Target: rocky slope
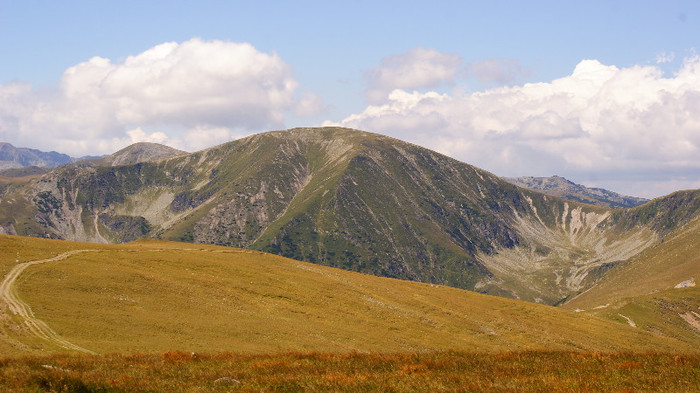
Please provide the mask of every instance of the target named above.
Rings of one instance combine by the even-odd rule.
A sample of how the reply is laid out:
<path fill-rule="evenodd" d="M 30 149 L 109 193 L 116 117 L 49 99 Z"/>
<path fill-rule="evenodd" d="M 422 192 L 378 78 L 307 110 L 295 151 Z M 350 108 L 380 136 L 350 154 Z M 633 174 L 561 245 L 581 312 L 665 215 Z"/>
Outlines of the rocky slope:
<path fill-rule="evenodd" d="M 611 208 L 628 208 L 638 206 L 649 201 L 647 199 L 624 195 L 600 188 L 590 188 L 572 182 L 560 176 L 553 176 L 549 177 L 507 177 L 503 179 L 515 185 L 533 190 L 542 192 L 546 194 L 570 200 Z"/>
<path fill-rule="evenodd" d="M 383 136 L 339 128 L 305 128 L 259 134 L 202 151 L 157 161 L 110 167 L 75 167 L 58 169 L 22 185 L 7 185 L 0 201 L 0 226 L 5 233 L 99 242 L 119 242 L 148 237 L 251 248 L 306 261 L 383 276 L 449 285 L 499 295 L 553 304 L 594 284 L 609 268 L 654 244 L 678 223 L 666 217 L 693 218 L 699 209 L 675 200 L 659 200 L 637 213 L 625 213 L 559 199 L 515 186 L 490 173 L 423 148 Z"/>

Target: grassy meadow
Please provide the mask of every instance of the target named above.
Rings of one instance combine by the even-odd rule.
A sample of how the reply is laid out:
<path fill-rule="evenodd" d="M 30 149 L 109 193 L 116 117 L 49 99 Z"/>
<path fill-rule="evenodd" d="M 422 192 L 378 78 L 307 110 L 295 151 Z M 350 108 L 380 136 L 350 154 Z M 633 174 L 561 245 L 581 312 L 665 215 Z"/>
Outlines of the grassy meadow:
<path fill-rule="evenodd" d="M 695 391 L 700 384 L 700 352 L 692 337 L 675 337 L 631 327 L 627 323 L 569 310 L 480 294 L 453 288 L 377 277 L 310 264 L 250 250 L 149 240 L 117 245 L 89 244 L 1 235 L 0 240 L 0 272 L 4 277 L 16 263 L 46 259 L 71 250 L 87 250 L 62 260 L 29 266 L 18 278 L 13 289 L 37 317 L 65 339 L 99 355 L 78 354 L 35 335 L 4 304 L 0 304 L 0 391 L 344 391 Z"/>
<path fill-rule="evenodd" d="M 98 392 L 131 392 L 154 391 L 185 392 L 335 391 L 436 392 L 442 391 L 479 392 L 512 392 L 531 391 L 538 392 L 696 392 L 700 382 L 700 355 L 676 355 L 656 353 L 634 354 L 625 353 L 609 354 L 581 352 L 508 352 L 493 354 L 481 353 L 447 352 L 386 354 L 346 353 L 303 353 L 293 352 L 259 355 L 222 353 L 207 355 L 171 351 L 160 354 L 104 355 L 60 355 L 6 359 L 0 362 L 0 389 L 7 391 Z"/>
<path fill-rule="evenodd" d="M 21 299 L 31 306 L 34 315 L 68 341 L 98 353 L 161 352 L 171 350 L 211 352 L 263 353 L 285 351 L 348 352 L 352 351 L 389 352 L 450 350 L 467 351 L 567 350 L 609 351 L 693 351 L 693 344 L 634 329 L 628 325 L 558 308 L 485 295 L 453 288 L 370 276 L 296 261 L 258 252 L 238 249 L 147 240 L 120 245 L 83 244 L 11 237 L 4 237 L 3 242 L 42 244 L 19 253 L 26 258 L 46 258 L 71 248 L 89 250 L 60 261 L 31 266 L 17 279 L 16 290 Z M 62 350 L 21 329 L 5 311 L 3 333 L 4 347 L 14 347 L 17 355 Z"/>

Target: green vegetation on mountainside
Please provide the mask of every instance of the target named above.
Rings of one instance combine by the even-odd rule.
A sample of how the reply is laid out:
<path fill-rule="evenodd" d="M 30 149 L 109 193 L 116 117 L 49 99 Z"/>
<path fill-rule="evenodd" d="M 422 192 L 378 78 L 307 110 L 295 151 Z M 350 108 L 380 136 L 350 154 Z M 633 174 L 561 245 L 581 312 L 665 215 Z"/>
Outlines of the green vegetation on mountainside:
<path fill-rule="evenodd" d="M 655 199 L 648 203 L 634 208 L 623 210 L 619 210 L 614 213 L 609 223 L 615 226 L 621 230 L 628 230 L 636 226 L 646 226 L 664 236 L 672 232 L 698 216 L 698 212 L 700 209 L 700 190 L 693 190 L 691 191 L 679 191 L 664 197 Z"/>
<path fill-rule="evenodd" d="M 69 250 L 87 250 L 64 259 L 28 267 L 15 284 L 20 298 L 30 306 L 35 317 L 45 322 L 65 340 L 96 352 L 187 351 L 230 351 L 254 353 L 277 351 L 380 351 L 385 352 L 439 350 L 493 351 L 514 350 L 573 350 L 612 351 L 649 350 L 688 351 L 698 347 L 635 329 L 626 325 L 557 308 L 484 295 L 452 288 L 377 277 L 324 267 L 248 250 L 157 241 L 142 241 L 120 245 L 102 245 L 2 236 L 0 251 L 1 268 L 7 273 L 15 263 L 48 258 Z M 63 350 L 35 336 L 3 305 L 0 343 L 5 354 Z"/>
<path fill-rule="evenodd" d="M 379 135 L 341 128 L 303 128 L 255 135 L 208 149 L 159 161 L 108 167 L 75 167 L 55 170 L 22 186 L 10 186 L 0 198 L 0 232 L 92 242 L 125 242 L 141 237 L 250 248 L 323 265 L 372 274 L 452 286 L 533 301 L 554 304 L 594 284 L 609 267 L 632 256 L 673 230 L 676 218 L 682 221 L 698 215 L 700 198 L 663 199 L 624 213 L 559 199 L 516 187 L 489 173 L 424 148 Z"/>

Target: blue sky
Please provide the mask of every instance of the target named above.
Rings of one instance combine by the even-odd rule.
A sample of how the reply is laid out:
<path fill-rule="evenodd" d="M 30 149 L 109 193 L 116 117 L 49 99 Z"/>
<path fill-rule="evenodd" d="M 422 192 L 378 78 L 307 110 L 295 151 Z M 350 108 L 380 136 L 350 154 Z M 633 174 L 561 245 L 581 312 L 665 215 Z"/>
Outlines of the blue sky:
<path fill-rule="evenodd" d="M 500 175 L 561 175 L 581 183 L 647 197 L 659 196 L 678 189 L 700 187 L 700 103 L 698 44 L 700 33 L 700 3 L 693 1 L 480 1 L 290 2 L 176 1 L 62 1 L 0 1 L 0 139 L 18 145 L 79 155 L 108 153 L 137 140 L 161 142 L 191 151 L 257 132 L 299 126 L 337 124 L 385 134 L 432 148 Z M 158 66 L 169 78 L 152 74 Z M 211 70 L 212 56 L 220 68 Z"/>

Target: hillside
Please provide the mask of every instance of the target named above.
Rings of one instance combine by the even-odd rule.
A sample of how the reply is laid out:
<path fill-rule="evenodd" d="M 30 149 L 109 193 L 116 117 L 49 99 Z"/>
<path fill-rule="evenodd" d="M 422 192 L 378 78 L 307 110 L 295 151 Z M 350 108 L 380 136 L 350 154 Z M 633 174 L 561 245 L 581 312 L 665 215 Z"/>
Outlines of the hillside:
<path fill-rule="evenodd" d="M 424 148 L 379 135 L 341 128 L 303 128 L 255 135 L 201 151 L 156 161 L 109 167 L 62 167 L 27 183 L 6 185 L 0 203 L 0 232 L 23 235 L 105 243 L 129 241 L 144 237 L 250 248 L 296 259 L 375 275 L 439 284 L 553 305 L 593 285 L 610 267 L 639 253 L 699 213 L 700 205 L 665 197 L 648 205 L 636 216 L 556 198 L 517 187 L 492 174 Z M 696 194 L 689 193 L 688 200 L 700 200 Z"/>
<path fill-rule="evenodd" d="M 658 351 L 689 351 L 697 349 L 697 342 L 667 338 L 618 323 L 558 308 L 485 295 L 453 288 L 377 277 L 324 267 L 248 250 L 149 240 L 119 245 L 102 245 L 0 235 L 0 270 L 4 279 L 0 296 L 0 351 L 4 354 L 27 354 L 48 351 L 82 350 L 100 353 L 160 352 L 170 350 L 205 352 L 230 351 L 241 353 L 260 353 L 286 351 L 366 351 L 381 352 L 442 350 L 489 351 L 519 350 Z"/>
<path fill-rule="evenodd" d="M 672 234 L 664 238 L 663 242 L 647 249 L 627 262 L 610 270 L 603 280 L 593 287 L 568 301 L 563 306 L 568 309 L 577 310 L 630 324 L 649 331 L 663 331 L 676 337 L 687 339 L 700 339 L 700 289 L 695 285 L 700 278 L 700 219 L 696 218 Z"/>
<path fill-rule="evenodd" d="M 569 200 L 581 202 L 609 208 L 629 208 L 641 205 L 649 201 L 646 199 L 624 195 L 600 188 L 591 188 L 574 183 L 560 176 L 553 176 L 549 177 L 504 177 L 503 179 L 515 185 L 544 193 L 553 196 Z"/>

